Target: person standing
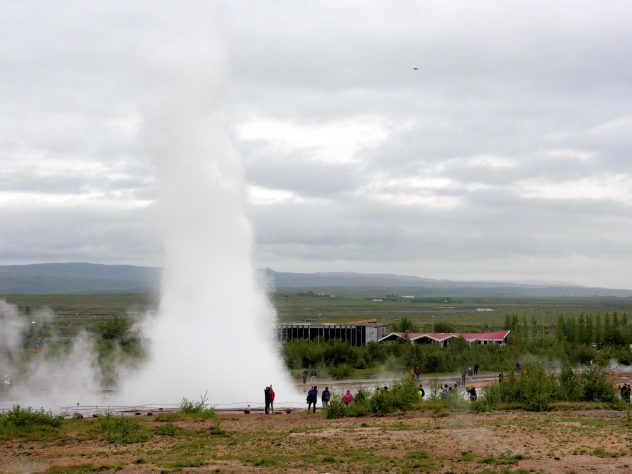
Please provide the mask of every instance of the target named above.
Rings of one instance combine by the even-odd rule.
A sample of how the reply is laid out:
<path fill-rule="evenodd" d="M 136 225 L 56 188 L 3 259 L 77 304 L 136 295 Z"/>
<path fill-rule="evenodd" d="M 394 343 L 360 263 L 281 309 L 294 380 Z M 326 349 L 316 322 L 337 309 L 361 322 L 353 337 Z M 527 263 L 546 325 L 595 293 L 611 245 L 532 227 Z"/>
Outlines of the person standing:
<path fill-rule="evenodd" d="M 275 393 L 272 387 L 272 385 L 271 383 L 269 387 L 270 405 L 270 410 L 273 415 L 274 413 L 274 407 Z"/>
<path fill-rule="evenodd" d="M 350 391 L 351 390 L 347 390 L 347 391 L 343 397 L 343 402 L 346 406 L 347 405 L 351 404 L 353 400 L 353 396 Z"/>
<path fill-rule="evenodd" d="M 269 412 L 271 402 L 270 391 L 270 387 L 266 386 L 264 390 L 265 410 L 265 411 L 266 416 Z"/>
<path fill-rule="evenodd" d="M 321 397 L 322 405 L 323 408 L 327 408 L 328 407 L 328 403 L 330 399 L 331 395 L 329 390 L 327 386 L 322 393 Z"/>
<path fill-rule="evenodd" d="M 420 384 L 418 388 L 418 397 L 419 401 L 423 401 L 423 397 L 425 396 L 425 391 L 422 384 Z"/>
<path fill-rule="evenodd" d="M 474 375 L 476 376 L 478 375 L 479 365 L 477 361 L 474 365 Z"/>
<path fill-rule="evenodd" d="M 307 380 L 308 372 L 306 368 L 303 371 L 302 377 L 303 381 L 303 384 L 306 384 Z"/>
<path fill-rule="evenodd" d="M 315 367 L 311 369 L 311 380 L 312 382 L 316 381 L 317 375 L 317 371 Z"/>
<path fill-rule="evenodd" d="M 316 410 L 317 398 L 317 387 L 313 386 L 308 392 L 306 400 L 308 404 L 308 413 L 313 406 L 313 410 L 314 414 Z"/>

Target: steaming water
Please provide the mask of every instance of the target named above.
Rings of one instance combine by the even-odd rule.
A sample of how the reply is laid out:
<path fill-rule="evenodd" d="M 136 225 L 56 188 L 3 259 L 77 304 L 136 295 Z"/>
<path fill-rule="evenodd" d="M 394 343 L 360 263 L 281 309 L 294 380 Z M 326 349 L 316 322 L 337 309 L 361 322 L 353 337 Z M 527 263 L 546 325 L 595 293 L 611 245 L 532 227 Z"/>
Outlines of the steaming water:
<path fill-rule="evenodd" d="M 246 214 L 244 176 L 240 160 L 230 145 L 219 102 L 224 74 L 224 51 L 220 38 L 213 33 L 206 15 L 189 19 L 184 31 L 176 20 L 167 25 L 171 45 L 146 52 L 151 59 L 148 69 L 150 88 L 145 107 L 144 137 L 150 154 L 154 159 L 159 190 L 159 210 L 165 258 L 161 299 L 158 314 L 147 329 L 151 345 L 151 360 L 140 373 L 128 377 L 121 393 L 121 400 L 131 403 L 175 403 L 186 397 L 195 399 L 207 392 L 209 401 L 213 404 L 262 402 L 264 386 L 273 384 L 279 401 L 291 401 L 299 398 L 293 389 L 274 342 L 275 314 L 256 277 L 251 257 L 253 236 Z"/>

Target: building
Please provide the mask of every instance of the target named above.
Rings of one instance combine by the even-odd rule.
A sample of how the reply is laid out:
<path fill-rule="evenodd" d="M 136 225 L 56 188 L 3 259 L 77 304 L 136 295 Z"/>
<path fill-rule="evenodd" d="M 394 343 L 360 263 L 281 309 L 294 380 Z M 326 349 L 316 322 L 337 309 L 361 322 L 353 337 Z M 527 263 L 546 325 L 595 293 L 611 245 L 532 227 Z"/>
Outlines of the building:
<path fill-rule="evenodd" d="M 362 346 L 372 342 L 377 342 L 383 337 L 386 332 L 386 324 L 379 324 L 374 320 L 366 320 L 339 324 L 321 323 L 297 322 L 282 324 L 277 324 L 277 338 L 282 341 L 287 341 L 295 339 L 304 339 L 322 341 L 338 340 L 343 342 L 347 342 L 353 346 Z"/>
<path fill-rule="evenodd" d="M 433 343 L 444 347 L 449 344 L 450 339 L 457 338 L 463 338 L 470 344 L 499 344 L 504 345 L 511 330 L 503 330 L 502 331 L 475 333 L 427 333 L 411 332 L 407 333 L 399 332 L 393 332 L 379 339 L 379 342 L 384 342 L 400 340 L 407 340 L 413 343 L 422 344 L 429 344 Z"/>

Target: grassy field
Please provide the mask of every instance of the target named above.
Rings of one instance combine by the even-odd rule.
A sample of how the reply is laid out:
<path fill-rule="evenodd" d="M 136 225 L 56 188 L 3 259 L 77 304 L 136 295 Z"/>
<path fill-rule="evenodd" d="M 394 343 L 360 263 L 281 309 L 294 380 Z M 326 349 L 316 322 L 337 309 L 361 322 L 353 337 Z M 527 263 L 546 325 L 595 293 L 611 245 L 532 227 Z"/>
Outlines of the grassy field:
<path fill-rule="evenodd" d="M 391 324 L 405 317 L 421 328 L 429 330 L 435 322 L 441 321 L 453 324 L 462 330 L 479 330 L 502 327 L 507 314 L 516 315 L 521 319 L 535 317 L 539 325 L 552 328 L 558 315 L 577 316 L 581 313 L 603 314 L 616 312 L 632 315 L 632 298 L 419 298 L 411 299 L 383 296 L 381 301 L 361 297 L 277 295 L 272 298 L 280 322 L 293 321 L 304 321 L 341 322 L 376 318 L 381 323 Z M 8 302 L 33 311 L 42 307 L 50 307 L 57 315 L 57 325 L 61 333 L 72 333 L 79 327 L 85 327 L 113 317 L 155 308 L 157 304 L 155 295 L 137 294 L 51 295 L 10 295 L 0 296 Z M 476 308 L 492 308 L 493 312 L 480 312 Z"/>
<path fill-rule="evenodd" d="M 553 327 L 558 315 L 577 316 L 581 313 L 604 314 L 608 312 L 632 313 L 632 299 L 628 298 L 420 298 L 410 299 L 395 297 L 383 297 L 379 302 L 371 298 L 315 296 L 275 295 L 273 302 L 278 312 L 280 321 L 294 321 L 311 320 L 327 322 L 338 322 L 372 318 L 387 324 L 393 323 L 405 317 L 421 328 L 430 329 L 435 322 L 439 321 L 451 323 L 463 330 L 478 330 L 502 327 L 507 314 L 530 318 L 534 315 L 538 324 L 547 327 Z M 494 311 L 477 311 L 477 308 L 488 308 Z"/>
<path fill-rule="evenodd" d="M 326 472 L 548 472 L 556 473 L 585 472 L 630 472 L 632 468 L 632 422 L 625 411 L 564 408 L 544 414 L 509 412 L 477 413 L 439 409 L 423 402 L 417 409 L 409 413 L 383 417 L 329 420 L 319 411 L 315 415 L 300 411 L 266 416 L 262 414 L 221 413 L 210 419 L 197 419 L 183 415 L 144 415 L 115 420 L 91 419 L 64 421 L 61 426 L 42 432 L 23 430 L 0 439 L 0 471 L 62 473 L 103 472 Z"/>
<path fill-rule="evenodd" d="M 61 335 L 71 335 L 76 333 L 79 328 L 89 328 L 93 325 L 120 316 L 125 316 L 131 313 L 145 311 L 156 307 L 156 296 L 144 294 L 105 294 L 67 295 L 50 294 L 44 295 L 5 295 L 0 297 L 9 303 L 17 305 L 22 312 L 32 313 L 43 308 L 50 308 L 56 315 L 54 325 Z"/>

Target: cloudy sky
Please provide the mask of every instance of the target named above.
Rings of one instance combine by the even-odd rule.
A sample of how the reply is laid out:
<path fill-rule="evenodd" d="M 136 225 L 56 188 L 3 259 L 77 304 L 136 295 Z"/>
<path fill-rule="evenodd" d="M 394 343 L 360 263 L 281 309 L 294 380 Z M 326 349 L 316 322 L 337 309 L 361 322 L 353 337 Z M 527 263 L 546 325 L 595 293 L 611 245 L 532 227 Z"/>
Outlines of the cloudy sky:
<path fill-rule="evenodd" d="M 148 76 L 141 69 L 148 48 L 177 46 L 174 30 L 161 27 L 167 19 L 199 13 L 225 42 L 227 69 L 222 103 L 231 138 L 244 163 L 249 210 L 256 236 L 256 264 L 282 271 L 348 271 L 398 273 L 449 279 L 508 280 L 542 279 L 612 287 L 632 287 L 632 3 L 625 1 L 281 1 L 234 0 L 207 10 L 202 2 L 0 1 L 0 251 L 0 264 L 76 261 L 161 265 L 161 243 L 155 227 L 155 185 L 153 165 L 141 138 L 142 100 Z"/>

